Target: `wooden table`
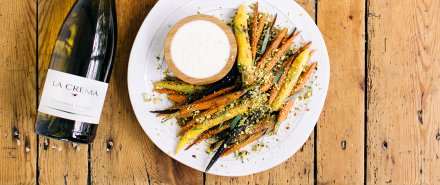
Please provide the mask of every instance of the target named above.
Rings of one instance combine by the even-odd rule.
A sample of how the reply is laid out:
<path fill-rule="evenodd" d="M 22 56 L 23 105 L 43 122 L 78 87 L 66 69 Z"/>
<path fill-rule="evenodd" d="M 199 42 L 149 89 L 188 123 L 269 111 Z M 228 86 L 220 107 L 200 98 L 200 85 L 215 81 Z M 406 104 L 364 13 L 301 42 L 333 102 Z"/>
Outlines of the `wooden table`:
<path fill-rule="evenodd" d="M 440 0 L 318 0 L 297 0 L 315 19 L 323 35 L 329 50 L 331 66 L 331 79 L 326 104 L 315 130 L 301 150 L 284 163 L 268 171 L 249 176 L 229 178 L 205 174 L 189 168 L 173 160 L 157 148 L 144 133 L 133 114 L 128 96 L 126 77 L 129 52 L 140 25 L 154 4 L 155 0 L 117 0 L 118 42 L 115 65 L 97 137 L 92 145 L 74 145 L 37 136 L 34 131 L 38 100 L 56 36 L 62 22 L 74 0 L 0 0 L 0 7 L 0 94 L 0 184 L 185 184 L 394 184 L 440 184 L 440 60 Z"/>

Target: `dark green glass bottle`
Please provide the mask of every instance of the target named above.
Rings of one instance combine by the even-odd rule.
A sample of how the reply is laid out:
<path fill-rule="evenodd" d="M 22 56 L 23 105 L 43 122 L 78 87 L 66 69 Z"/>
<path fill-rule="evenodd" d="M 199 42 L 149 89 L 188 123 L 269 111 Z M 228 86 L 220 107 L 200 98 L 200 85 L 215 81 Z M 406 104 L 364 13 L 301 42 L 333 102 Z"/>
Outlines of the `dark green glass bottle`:
<path fill-rule="evenodd" d="M 61 140 L 79 143 L 90 143 L 94 139 L 103 105 L 114 58 L 116 46 L 116 21 L 115 4 L 114 0 L 77 0 L 67 16 L 59 32 L 57 41 L 54 47 L 50 65 L 39 104 L 39 110 L 36 123 L 35 128 L 37 134 Z"/>

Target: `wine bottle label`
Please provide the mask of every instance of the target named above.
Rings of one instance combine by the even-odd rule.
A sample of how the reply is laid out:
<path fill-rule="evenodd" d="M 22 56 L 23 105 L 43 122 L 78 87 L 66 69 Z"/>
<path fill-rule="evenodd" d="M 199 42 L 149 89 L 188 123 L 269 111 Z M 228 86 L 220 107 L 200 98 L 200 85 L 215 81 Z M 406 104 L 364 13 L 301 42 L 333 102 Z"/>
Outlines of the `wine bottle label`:
<path fill-rule="evenodd" d="M 78 76 L 58 71 L 49 69 L 47 75 L 44 86 L 38 110 L 40 112 L 67 119 L 95 124 L 98 124 L 105 99 L 108 84 L 106 83 Z"/>

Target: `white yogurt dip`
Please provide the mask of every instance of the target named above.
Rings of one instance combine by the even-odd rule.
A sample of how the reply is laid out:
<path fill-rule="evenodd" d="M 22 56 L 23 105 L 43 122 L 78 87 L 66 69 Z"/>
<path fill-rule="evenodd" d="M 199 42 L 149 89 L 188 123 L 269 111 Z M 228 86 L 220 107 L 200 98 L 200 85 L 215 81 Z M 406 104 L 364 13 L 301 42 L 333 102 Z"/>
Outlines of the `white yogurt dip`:
<path fill-rule="evenodd" d="M 189 77 L 202 79 L 213 76 L 221 71 L 227 63 L 230 53 L 230 44 L 226 33 L 217 25 L 211 22 L 203 20 L 195 20 L 180 27 L 175 34 L 171 42 L 170 51 L 173 62 L 180 71 Z"/>

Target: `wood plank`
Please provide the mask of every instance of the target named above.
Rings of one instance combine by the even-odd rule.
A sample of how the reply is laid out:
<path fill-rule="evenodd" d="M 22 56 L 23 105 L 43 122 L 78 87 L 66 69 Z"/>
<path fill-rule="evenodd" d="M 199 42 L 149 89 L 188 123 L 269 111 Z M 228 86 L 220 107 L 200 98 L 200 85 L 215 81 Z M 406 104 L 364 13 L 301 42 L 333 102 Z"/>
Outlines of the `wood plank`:
<path fill-rule="evenodd" d="M 281 164 L 276 167 L 264 172 L 248 176 L 240 177 L 224 177 L 206 174 L 206 184 L 225 185 L 257 184 L 295 184 L 299 185 L 304 184 L 313 184 L 314 178 L 314 133 L 312 133 L 307 141 L 299 151 L 291 157 L 285 162 Z M 309 14 L 313 19 L 315 16 L 315 4 L 314 0 L 296 0 Z"/>
<path fill-rule="evenodd" d="M 24 1 L 4 0 L 0 2 L 0 45 L 2 53 L 0 56 L 0 67 L 2 71 L 0 74 L 0 120 L 2 120 L 0 127 L 0 182 L 6 184 L 34 184 L 36 181 L 36 158 L 37 138 L 34 132 L 34 124 L 36 108 L 36 57 L 35 53 L 36 47 L 36 3 L 34 0 Z"/>
<path fill-rule="evenodd" d="M 364 180 L 364 109 L 365 76 L 364 74 L 365 68 L 365 51 L 364 47 L 365 31 L 365 0 L 350 0 L 342 1 L 320 0 L 318 3 L 318 15 L 317 22 L 326 42 L 330 58 L 331 74 L 331 81 L 324 110 L 320 118 L 317 130 L 317 139 L 316 143 L 317 151 L 317 184 L 362 184 Z"/>
<path fill-rule="evenodd" d="M 142 1 L 117 1 L 118 36 L 116 57 L 105 105 L 97 135 L 97 137 L 91 147 L 91 172 L 93 184 L 149 184 L 189 184 L 203 184 L 203 178 L 202 173 L 185 166 L 173 160 L 167 155 L 158 149 L 147 136 L 142 129 L 137 121 L 131 108 L 127 88 L 127 72 L 128 60 L 134 39 L 139 29 L 142 22 L 156 2 L 155 0 L 144 0 Z"/>
<path fill-rule="evenodd" d="M 38 180 L 40 184 L 87 184 L 88 166 L 88 145 L 79 145 L 75 147 L 70 143 L 40 137 L 39 142 L 39 151 L 38 168 L 40 173 Z M 41 92 L 49 65 L 53 47 L 56 40 L 58 32 L 61 27 L 63 21 L 74 2 L 74 0 L 61 1 L 57 0 L 38 0 L 38 45 L 39 49 L 38 58 L 38 72 L 39 96 L 41 96 Z"/>
<path fill-rule="evenodd" d="M 440 1 L 431 0 L 390 1 L 371 0 L 369 4 L 368 29 L 369 37 L 368 82 L 368 145 L 367 184 L 440 184 L 440 116 L 437 112 L 440 108 L 440 46 L 438 42 L 440 38 Z"/>

